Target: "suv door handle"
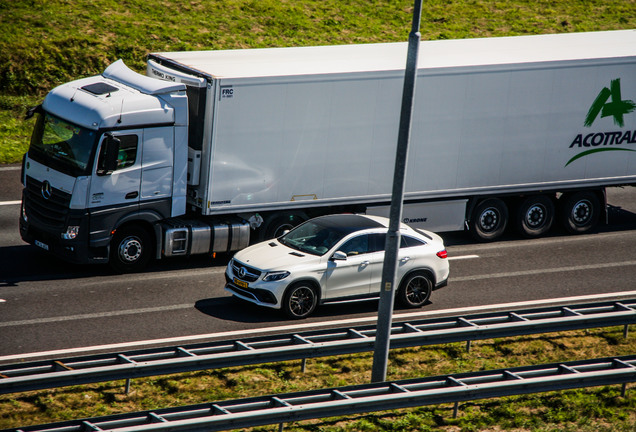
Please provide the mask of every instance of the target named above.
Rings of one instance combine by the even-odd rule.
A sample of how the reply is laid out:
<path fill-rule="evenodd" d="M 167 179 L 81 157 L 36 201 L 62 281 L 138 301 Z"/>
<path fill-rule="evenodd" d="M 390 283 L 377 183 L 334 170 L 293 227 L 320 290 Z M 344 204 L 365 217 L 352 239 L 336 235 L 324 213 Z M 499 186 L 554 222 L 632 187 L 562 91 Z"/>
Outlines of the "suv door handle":
<path fill-rule="evenodd" d="M 400 262 L 405 263 L 409 261 L 410 261 L 411 258 L 409 257 L 405 257 L 401 259 L 400 258 Z"/>
<path fill-rule="evenodd" d="M 134 199 L 138 197 L 139 193 L 138 191 L 132 191 L 134 192 L 130 192 L 125 195 L 125 199 Z"/>

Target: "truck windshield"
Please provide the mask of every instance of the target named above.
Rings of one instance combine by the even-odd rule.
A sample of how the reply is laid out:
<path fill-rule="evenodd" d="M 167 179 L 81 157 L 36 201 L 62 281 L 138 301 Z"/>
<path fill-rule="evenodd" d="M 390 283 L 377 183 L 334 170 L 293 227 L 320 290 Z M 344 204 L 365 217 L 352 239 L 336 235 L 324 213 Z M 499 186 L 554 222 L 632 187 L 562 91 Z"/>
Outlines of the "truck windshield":
<path fill-rule="evenodd" d="M 80 126 L 75 125 L 47 113 L 39 113 L 37 121 L 31 139 L 29 151 L 29 157 L 45 165 L 70 175 L 75 176 L 86 175 L 90 172 L 94 145 L 97 132 Z"/>

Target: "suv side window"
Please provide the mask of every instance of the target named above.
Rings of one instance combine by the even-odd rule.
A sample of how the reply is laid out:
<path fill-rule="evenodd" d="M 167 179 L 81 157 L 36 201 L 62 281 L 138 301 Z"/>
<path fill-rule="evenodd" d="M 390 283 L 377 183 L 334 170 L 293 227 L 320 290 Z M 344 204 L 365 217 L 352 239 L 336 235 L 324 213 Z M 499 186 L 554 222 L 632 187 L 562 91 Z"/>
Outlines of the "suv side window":
<path fill-rule="evenodd" d="M 385 250 L 386 238 L 386 234 L 382 233 L 383 234 L 371 234 L 369 235 L 370 239 L 370 251 L 375 252 L 382 252 Z"/>
<path fill-rule="evenodd" d="M 368 253 L 369 251 L 369 235 L 365 234 L 354 237 L 349 240 L 340 247 L 339 250 L 347 254 L 347 256 L 353 256 Z"/>
<path fill-rule="evenodd" d="M 369 252 L 379 252 L 385 250 L 386 238 L 386 234 L 369 234 Z M 401 235 L 400 247 L 401 249 L 425 245 L 426 243 L 418 239 L 405 235 Z"/>
<path fill-rule="evenodd" d="M 402 235 L 401 237 L 401 241 L 400 248 L 406 248 L 420 246 L 425 245 L 426 243 L 418 239 L 408 236 Z"/>

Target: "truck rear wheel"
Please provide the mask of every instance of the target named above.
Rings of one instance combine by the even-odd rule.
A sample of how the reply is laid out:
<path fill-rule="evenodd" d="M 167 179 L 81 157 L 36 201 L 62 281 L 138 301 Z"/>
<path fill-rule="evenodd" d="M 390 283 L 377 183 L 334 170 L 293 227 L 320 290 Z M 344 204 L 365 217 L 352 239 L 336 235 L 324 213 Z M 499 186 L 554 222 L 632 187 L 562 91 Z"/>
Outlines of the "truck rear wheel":
<path fill-rule="evenodd" d="M 586 232 L 593 228 L 598 222 L 600 214 L 600 203 L 596 194 L 590 191 L 582 191 L 575 193 L 564 195 L 559 199 L 560 207 L 560 218 L 562 224 L 568 232 L 573 234 Z"/>
<path fill-rule="evenodd" d="M 526 237 L 537 237 L 546 233 L 552 226 L 554 218 L 554 205 L 550 197 L 543 195 L 537 195 L 526 198 L 518 207 L 515 221 L 517 230 L 520 234 Z"/>
<path fill-rule="evenodd" d="M 508 223 L 508 209 L 504 201 L 498 198 L 490 198 L 482 201 L 476 206 L 472 214 L 470 225 L 472 234 L 477 240 L 486 241 L 493 241 L 502 235 Z"/>
<path fill-rule="evenodd" d="M 110 258 L 109 263 L 114 270 L 121 273 L 128 273 L 142 270 L 147 264 L 152 257 L 153 251 L 151 236 L 145 228 L 138 226 L 130 226 L 118 229 L 115 234 L 111 243 Z"/>

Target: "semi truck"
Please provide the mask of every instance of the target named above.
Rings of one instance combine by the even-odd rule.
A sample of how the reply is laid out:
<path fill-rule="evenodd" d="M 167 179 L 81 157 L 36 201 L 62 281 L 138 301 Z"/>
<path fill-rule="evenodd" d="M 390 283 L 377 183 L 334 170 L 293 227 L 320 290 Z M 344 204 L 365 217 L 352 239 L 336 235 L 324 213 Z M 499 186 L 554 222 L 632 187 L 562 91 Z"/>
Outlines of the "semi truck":
<path fill-rule="evenodd" d="M 131 70 L 119 59 L 100 74 L 55 87 L 28 115 L 37 117 L 22 171 L 23 192 L 20 226 L 22 239 L 73 263 L 110 263 L 117 271 L 139 271 L 152 259 L 236 251 L 257 240 L 273 238 L 310 217 L 343 211 L 387 216 L 390 206 L 407 43 L 375 44 L 149 53 L 145 75 Z M 573 234 L 589 231 L 604 218 L 606 204 L 605 187 L 636 184 L 636 30 L 611 31 L 421 42 L 406 178 L 403 220 L 412 226 L 441 232 L 467 229 L 477 240 L 495 240 L 509 227 L 528 237 L 541 236 L 557 223 Z"/>

